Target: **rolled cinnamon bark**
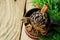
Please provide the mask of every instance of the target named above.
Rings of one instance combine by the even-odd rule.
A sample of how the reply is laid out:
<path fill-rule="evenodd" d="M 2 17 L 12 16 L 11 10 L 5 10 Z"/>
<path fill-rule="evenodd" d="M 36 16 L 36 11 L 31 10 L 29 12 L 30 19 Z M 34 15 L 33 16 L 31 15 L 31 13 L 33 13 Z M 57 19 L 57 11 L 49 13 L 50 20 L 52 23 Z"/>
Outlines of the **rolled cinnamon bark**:
<path fill-rule="evenodd" d="M 34 5 L 37 7 L 35 8 L 41 9 L 40 5 L 38 4 Z"/>
<path fill-rule="evenodd" d="M 46 4 L 44 4 L 43 8 L 41 10 L 42 14 L 43 13 L 47 12 L 48 8 L 48 5 Z"/>

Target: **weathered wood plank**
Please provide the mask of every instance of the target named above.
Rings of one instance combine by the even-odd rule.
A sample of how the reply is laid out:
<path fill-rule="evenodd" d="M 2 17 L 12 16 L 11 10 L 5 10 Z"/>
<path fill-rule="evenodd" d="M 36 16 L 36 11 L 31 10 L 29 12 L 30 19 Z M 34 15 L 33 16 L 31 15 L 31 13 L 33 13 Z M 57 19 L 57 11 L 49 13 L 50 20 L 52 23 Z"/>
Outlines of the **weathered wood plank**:
<path fill-rule="evenodd" d="M 21 19 L 23 15 L 24 11 L 24 6 L 25 0 L 16 0 L 16 2 L 13 0 L 0 0 L 0 40 L 19 40 L 21 29 Z"/>

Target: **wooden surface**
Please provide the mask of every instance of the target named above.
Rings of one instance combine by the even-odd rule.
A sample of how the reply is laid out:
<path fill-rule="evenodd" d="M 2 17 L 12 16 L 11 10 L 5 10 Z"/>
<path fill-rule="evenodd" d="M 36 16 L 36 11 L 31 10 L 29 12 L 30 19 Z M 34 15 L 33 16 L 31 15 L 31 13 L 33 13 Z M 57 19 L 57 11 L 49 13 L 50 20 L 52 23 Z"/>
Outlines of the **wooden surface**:
<path fill-rule="evenodd" d="M 28 36 L 27 35 L 25 32 L 25 27 L 23 23 L 22 33 L 21 38 L 21 40 L 35 40 L 33 39 L 32 39 Z M 32 1 L 33 0 L 27 0 L 26 8 L 26 12 L 33 8 L 34 8 Z"/>
<path fill-rule="evenodd" d="M 24 8 L 25 0 L 15 0 L 17 1 L 11 0 L 0 0 L 0 40 L 19 40 L 21 29 L 21 19 L 23 15 L 24 12 Z"/>

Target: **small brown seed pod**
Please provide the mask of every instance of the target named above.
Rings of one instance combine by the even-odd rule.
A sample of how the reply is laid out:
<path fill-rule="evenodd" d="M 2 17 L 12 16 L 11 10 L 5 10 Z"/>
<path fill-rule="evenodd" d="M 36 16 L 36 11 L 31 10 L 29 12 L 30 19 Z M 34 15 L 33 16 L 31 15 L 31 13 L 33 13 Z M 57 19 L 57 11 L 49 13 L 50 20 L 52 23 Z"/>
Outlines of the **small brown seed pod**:
<path fill-rule="evenodd" d="M 23 17 L 22 20 L 23 23 L 29 23 L 30 21 L 30 17 Z"/>
<path fill-rule="evenodd" d="M 31 31 L 32 29 L 32 25 L 30 24 L 29 23 L 26 27 L 27 31 Z"/>

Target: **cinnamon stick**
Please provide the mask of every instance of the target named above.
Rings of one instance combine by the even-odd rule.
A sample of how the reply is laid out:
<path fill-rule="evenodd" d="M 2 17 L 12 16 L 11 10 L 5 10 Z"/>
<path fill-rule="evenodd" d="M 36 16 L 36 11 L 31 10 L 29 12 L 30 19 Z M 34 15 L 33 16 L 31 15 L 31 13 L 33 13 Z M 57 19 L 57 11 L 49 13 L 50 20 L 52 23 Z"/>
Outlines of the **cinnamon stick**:
<path fill-rule="evenodd" d="M 42 14 L 43 13 L 47 12 L 48 8 L 48 5 L 46 4 L 44 4 L 43 8 L 41 10 Z"/>

